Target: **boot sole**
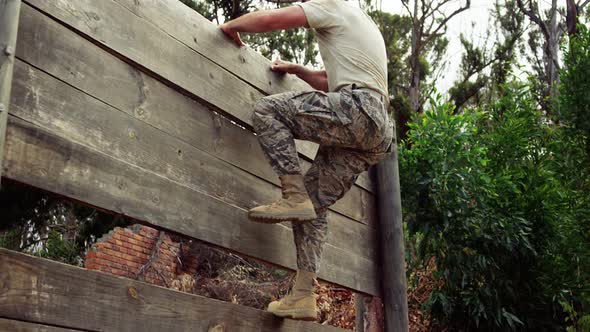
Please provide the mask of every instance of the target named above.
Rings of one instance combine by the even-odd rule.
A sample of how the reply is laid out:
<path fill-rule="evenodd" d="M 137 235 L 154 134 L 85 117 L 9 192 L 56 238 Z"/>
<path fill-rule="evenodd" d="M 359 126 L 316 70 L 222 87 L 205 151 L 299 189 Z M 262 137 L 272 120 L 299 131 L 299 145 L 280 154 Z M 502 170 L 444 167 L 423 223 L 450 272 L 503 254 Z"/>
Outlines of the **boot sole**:
<path fill-rule="evenodd" d="M 249 213 L 248 217 L 251 221 L 268 224 L 273 224 L 288 221 L 298 223 L 302 223 L 312 221 L 316 219 L 317 217 L 314 212 L 313 216 L 309 214 L 303 215 L 294 215 L 276 216 L 270 217 L 272 216 L 258 215 Z"/>
<path fill-rule="evenodd" d="M 278 317 L 291 319 L 295 320 L 310 321 L 316 321 L 317 319 L 317 312 L 309 310 L 280 310 L 278 311 L 271 311 L 272 314 Z"/>

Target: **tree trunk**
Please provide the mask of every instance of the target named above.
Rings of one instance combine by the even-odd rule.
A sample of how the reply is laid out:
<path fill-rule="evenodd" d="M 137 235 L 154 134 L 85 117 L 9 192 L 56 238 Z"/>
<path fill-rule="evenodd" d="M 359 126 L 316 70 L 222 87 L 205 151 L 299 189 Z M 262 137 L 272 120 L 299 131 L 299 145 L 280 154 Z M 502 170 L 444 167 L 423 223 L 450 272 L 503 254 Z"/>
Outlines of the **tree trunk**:
<path fill-rule="evenodd" d="M 577 33 L 578 13 L 578 9 L 575 0 L 566 0 L 567 4 L 567 9 L 566 22 L 569 36 L 573 36 Z"/>
<path fill-rule="evenodd" d="M 549 95 L 552 101 L 555 97 L 557 92 L 556 89 L 558 85 L 559 78 L 558 73 L 558 61 L 559 39 L 559 35 L 557 19 L 558 15 L 557 0 L 552 0 L 552 9 L 551 7 L 552 14 L 550 24 L 548 45 L 549 49 L 548 56 L 549 60 L 547 74 L 549 91 Z"/>
<path fill-rule="evenodd" d="M 421 110 L 420 95 L 420 76 L 419 55 L 420 57 L 419 47 L 421 40 L 421 28 L 418 19 L 418 4 L 419 0 L 415 0 L 414 3 L 413 24 L 412 31 L 411 50 L 410 61 L 411 72 L 409 93 L 410 105 L 414 112 L 418 112 Z"/>

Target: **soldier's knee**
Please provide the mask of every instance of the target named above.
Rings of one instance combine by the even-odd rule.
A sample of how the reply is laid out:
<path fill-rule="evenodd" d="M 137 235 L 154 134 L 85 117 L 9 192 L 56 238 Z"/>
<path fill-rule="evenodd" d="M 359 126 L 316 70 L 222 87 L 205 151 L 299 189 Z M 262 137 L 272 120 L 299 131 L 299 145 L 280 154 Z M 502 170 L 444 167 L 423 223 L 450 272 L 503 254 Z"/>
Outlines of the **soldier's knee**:
<path fill-rule="evenodd" d="M 272 113 L 272 104 L 270 101 L 270 95 L 259 100 L 254 106 L 254 116 L 260 116 L 267 115 Z"/>
<path fill-rule="evenodd" d="M 254 128 L 258 130 L 266 122 L 269 115 L 271 115 L 272 110 L 269 103 L 267 99 L 269 97 L 265 97 L 260 100 L 256 103 L 254 107 L 254 111 L 252 114 L 252 121 Z"/>

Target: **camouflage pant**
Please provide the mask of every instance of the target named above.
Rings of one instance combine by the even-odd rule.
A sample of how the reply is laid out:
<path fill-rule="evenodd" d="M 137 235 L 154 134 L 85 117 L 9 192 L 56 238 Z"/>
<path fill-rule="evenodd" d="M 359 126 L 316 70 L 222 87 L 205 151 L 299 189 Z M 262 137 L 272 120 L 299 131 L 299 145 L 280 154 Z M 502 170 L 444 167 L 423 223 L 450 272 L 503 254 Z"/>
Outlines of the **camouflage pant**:
<path fill-rule="evenodd" d="M 318 143 L 320 147 L 311 167 L 305 175 L 306 188 L 314 205 L 318 218 L 311 222 L 292 225 L 297 253 L 297 268 L 318 273 L 322 252 L 327 236 L 327 209 L 345 194 L 355 182 L 359 174 L 378 162 L 384 155 L 392 140 L 393 126 L 388 116 L 382 100 L 376 93 L 346 87 L 335 93 L 326 93 L 319 91 L 311 91 L 300 93 L 291 92 L 264 97 L 256 106 L 253 116 L 253 125 L 258 135 L 261 146 L 276 173 L 280 176 L 290 174 L 302 174 L 294 139 L 308 140 Z"/>

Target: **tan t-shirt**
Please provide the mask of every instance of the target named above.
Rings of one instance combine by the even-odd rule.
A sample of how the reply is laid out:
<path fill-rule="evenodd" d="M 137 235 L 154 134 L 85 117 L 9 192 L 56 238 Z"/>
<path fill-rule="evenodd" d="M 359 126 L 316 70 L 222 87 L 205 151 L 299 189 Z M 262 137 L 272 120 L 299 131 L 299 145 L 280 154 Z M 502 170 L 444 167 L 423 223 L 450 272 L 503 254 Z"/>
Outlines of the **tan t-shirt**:
<path fill-rule="evenodd" d="M 321 55 L 327 73 L 329 89 L 331 91 L 337 91 L 344 86 L 355 83 L 357 86 L 371 88 L 387 96 L 387 58 L 384 40 L 378 28 L 369 16 L 360 9 L 352 6 L 343 0 L 314 0 L 297 5 L 302 7 L 307 18 L 310 28 L 315 29 Z"/>

